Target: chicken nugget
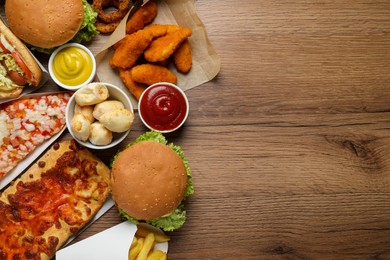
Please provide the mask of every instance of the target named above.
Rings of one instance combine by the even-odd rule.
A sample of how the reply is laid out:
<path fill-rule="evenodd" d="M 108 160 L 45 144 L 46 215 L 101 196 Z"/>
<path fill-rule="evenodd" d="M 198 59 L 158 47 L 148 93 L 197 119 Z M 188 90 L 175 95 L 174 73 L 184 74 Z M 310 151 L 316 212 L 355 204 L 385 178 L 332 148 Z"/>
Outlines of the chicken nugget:
<path fill-rule="evenodd" d="M 151 85 L 158 82 L 169 82 L 175 84 L 176 84 L 177 80 L 177 76 L 167 68 L 164 67 L 159 65 L 151 64 L 143 64 L 135 66 L 131 69 L 131 74 L 132 78 L 134 81 L 148 85 Z"/>
<path fill-rule="evenodd" d="M 157 62 L 162 61 L 167 59 L 171 56 L 184 40 L 191 36 L 192 30 L 188 28 L 180 28 L 179 30 L 169 33 L 152 41 L 149 47 L 145 50 L 144 55 L 145 59 L 150 62 Z"/>
<path fill-rule="evenodd" d="M 176 66 L 177 70 L 183 73 L 188 73 L 192 66 L 192 52 L 190 43 L 188 39 L 186 39 L 173 54 L 173 58 L 175 66 Z"/>
<path fill-rule="evenodd" d="M 110 64 L 112 68 L 120 68 L 124 69 L 131 68 L 135 64 L 137 60 L 142 54 L 152 41 L 152 37 L 151 33 L 143 30 L 140 30 L 135 33 L 125 36 L 120 45 L 116 48 L 114 53 L 110 60 Z"/>
<path fill-rule="evenodd" d="M 126 34 L 130 34 L 144 28 L 144 26 L 152 22 L 157 15 L 158 9 L 158 7 L 156 1 L 152 0 L 147 3 L 136 11 L 132 17 L 130 17 L 126 24 Z"/>
<path fill-rule="evenodd" d="M 166 24 L 153 24 L 146 27 L 145 26 L 145 30 L 151 32 L 153 38 L 156 38 L 161 37 L 167 34 L 178 30 L 180 27 L 176 25 Z"/>
<path fill-rule="evenodd" d="M 121 79 L 126 86 L 129 90 L 132 95 L 138 100 L 143 92 L 147 87 L 147 85 L 141 83 L 135 82 L 132 78 L 131 74 L 131 70 L 129 69 L 123 70 L 125 69 L 119 69 L 119 74 Z"/>

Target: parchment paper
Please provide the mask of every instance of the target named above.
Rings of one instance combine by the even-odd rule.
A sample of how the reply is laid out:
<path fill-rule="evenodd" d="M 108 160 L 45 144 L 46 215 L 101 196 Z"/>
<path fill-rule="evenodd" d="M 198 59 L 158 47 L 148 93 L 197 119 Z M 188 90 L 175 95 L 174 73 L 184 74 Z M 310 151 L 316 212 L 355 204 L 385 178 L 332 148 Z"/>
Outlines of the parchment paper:
<path fill-rule="evenodd" d="M 195 0 L 160 0 L 158 3 L 158 14 L 153 23 L 156 24 L 174 24 L 192 29 L 193 34 L 189 39 L 192 48 L 193 64 L 189 73 L 183 74 L 177 71 L 172 63 L 169 68 L 178 76 L 177 85 L 185 91 L 200 85 L 213 79 L 219 73 L 221 65 L 220 58 L 209 41 L 205 27 L 196 13 Z M 129 95 L 135 109 L 138 107 L 136 99 L 130 93 L 119 77 L 118 71 L 110 67 L 109 60 L 113 54 L 113 50 L 110 47 L 125 36 L 125 28 L 127 15 L 110 37 L 107 37 L 107 41 L 99 52 L 95 54 L 97 65 L 97 77 L 99 81 L 111 83 L 120 87 Z"/>

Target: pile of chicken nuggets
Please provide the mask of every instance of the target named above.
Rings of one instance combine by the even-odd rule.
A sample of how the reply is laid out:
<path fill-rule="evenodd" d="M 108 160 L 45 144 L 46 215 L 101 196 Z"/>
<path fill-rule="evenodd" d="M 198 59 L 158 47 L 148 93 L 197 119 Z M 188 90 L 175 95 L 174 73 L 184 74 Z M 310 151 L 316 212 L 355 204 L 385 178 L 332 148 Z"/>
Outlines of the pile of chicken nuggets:
<path fill-rule="evenodd" d="M 179 73 L 188 73 L 192 66 L 192 55 L 190 43 L 188 39 L 192 34 L 192 29 L 169 24 L 151 24 L 156 16 L 158 9 L 156 1 L 152 0 L 138 10 L 126 23 L 126 36 L 114 45 L 114 53 L 110 60 L 110 66 L 119 71 L 119 76 L 134 97 L 138 100 L 144 90 L 150 85 L 159 82 L 169 82 L 175 84 L 177 83 L 177 75 L 167 67 L 172 60 Z"/>

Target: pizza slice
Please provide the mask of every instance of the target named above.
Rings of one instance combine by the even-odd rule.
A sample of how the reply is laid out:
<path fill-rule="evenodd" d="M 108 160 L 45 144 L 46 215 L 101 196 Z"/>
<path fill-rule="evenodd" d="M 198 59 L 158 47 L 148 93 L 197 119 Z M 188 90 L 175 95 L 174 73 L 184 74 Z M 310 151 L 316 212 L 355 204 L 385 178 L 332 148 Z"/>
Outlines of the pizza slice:
<path fill-rule="evenodd" d="M 38 97 L 31 97 L 13 101 L 0 105 L 0 179 L 9 172 L 22 160 L 34 150 L 38 146 L 62 130 L 65 125 L 65 109 L 71 94 L 69 93 L 58 93 L 45 95 Z"/>
<path fill-rule="evenodd" d="M 56 251 L 73 235 L 92 219 L 102 206 L 110 194 L 109 181 L 110 169 L 87 149 L 79 147 L 74 140 L 54 143 L 49 150 L 18 179 L 9 186 L 0 196 L 0 259 L 49 259 L 54 256 Z"/>

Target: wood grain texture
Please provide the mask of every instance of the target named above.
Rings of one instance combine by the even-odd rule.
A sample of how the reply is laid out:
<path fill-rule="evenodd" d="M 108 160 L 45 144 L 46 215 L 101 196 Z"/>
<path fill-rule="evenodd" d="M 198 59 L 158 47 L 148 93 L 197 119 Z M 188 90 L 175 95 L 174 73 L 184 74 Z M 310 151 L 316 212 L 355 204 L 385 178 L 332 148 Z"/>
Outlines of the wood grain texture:
<path fill-rule="evenodd" d="M 390 259 L 390 32 L 390 2 L 378 0 L 302 1 L 267 1 L 259 0 L 237 1 L 196 0 L 196 5 L 200 18 L 207 28 L 209 39 L 222 59 L 222 67 L 218 76 L 212 81 L 187 91 L 191 106 L 190 116 L 182 130 L 166 136 L 169 140 L 183 147 L 192 169 L 196 193 L 186 203 L 188 220 L 182 229 L 171 234 L 172 240 L 169 245 L 169 259 Z M 81 240 L 120 222 L 116 209 L 112 209 L 84 232 L 77 241 Z M 125 142 L 129 142 L 147 130 L 136 117 L 133 130 Z M 107 164 L 122 143 L 119 147 L 98 154 Z M 61 139 L 71 138 L 66 133 Z M 98 49 L 91 43 L 89 47 Z"/>

